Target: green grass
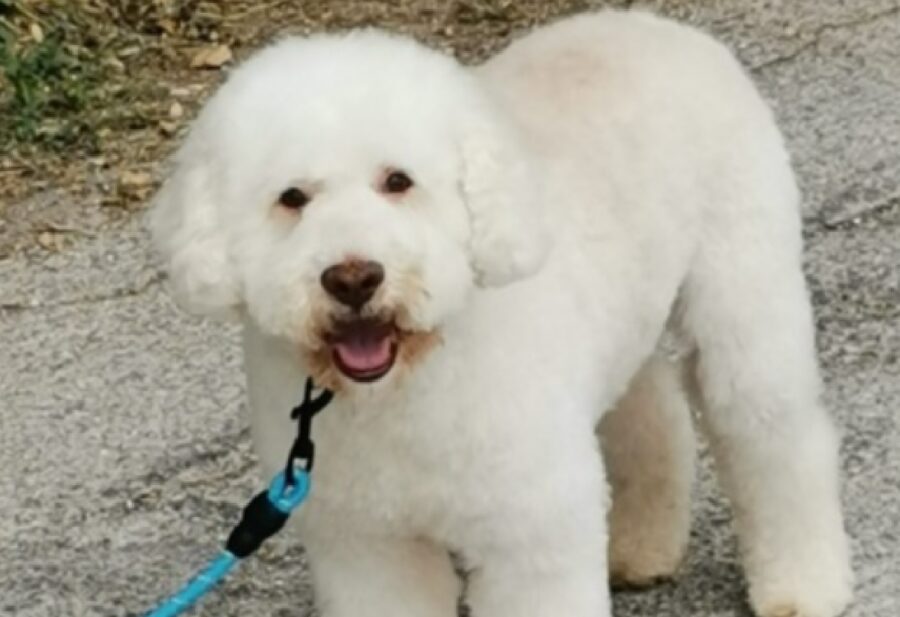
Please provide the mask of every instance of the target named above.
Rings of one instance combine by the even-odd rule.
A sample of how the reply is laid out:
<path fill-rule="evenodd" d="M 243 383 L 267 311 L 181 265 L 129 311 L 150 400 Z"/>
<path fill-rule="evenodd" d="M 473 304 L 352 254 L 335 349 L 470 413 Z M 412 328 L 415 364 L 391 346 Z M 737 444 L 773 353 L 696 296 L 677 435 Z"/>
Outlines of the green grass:
<path fill-rule="evenodd" d="M 105 68 L 88 49 L 70 43 L 67 39 L 67 29 L 55 19 L 44 20 L 44 37 L 38 42 L 23 36 L 12 20 L 21 14 L 23 7 L 17 0 L 0 0 L 0 134 L 0 145 L 31 144 L 47 150 L 58 151 L 74 147 L 83 152 L 97 151 L 97 132 L 84 115 L 102 103 L 100 90 L 104 81 Z M 65 14 L 57 13 L 56 17 L 62 22 Z"/>

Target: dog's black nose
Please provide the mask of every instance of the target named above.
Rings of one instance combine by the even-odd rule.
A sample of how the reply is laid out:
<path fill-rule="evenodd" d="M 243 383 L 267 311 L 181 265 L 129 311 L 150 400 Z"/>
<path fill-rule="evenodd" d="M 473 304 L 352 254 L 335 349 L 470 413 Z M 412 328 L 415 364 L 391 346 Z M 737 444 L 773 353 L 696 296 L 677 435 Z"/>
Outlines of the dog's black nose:
<path fill-rule="evenodd" d="M 376 261 L 350 260 L 332 266 L 323 271 L 320 281 L 323 287 L 334 299 L 343 304 L 357 310 L 367 303 L 373 296 L 384 279 L 384 267 Z"/>

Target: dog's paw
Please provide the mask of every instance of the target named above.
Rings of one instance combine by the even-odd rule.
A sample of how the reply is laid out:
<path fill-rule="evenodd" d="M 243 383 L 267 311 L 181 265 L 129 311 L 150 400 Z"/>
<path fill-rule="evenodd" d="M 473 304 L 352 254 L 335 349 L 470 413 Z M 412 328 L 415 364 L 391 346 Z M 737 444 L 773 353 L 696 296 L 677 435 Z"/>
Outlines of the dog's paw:
<path fill-rule="evenodd" d="M 616 591 L 633 590 L 641 590 L 671 582 L 674 578 L 674 573 L 670 574 L 656 575 L 636 575 L 631 573 L 611 572 L 609 583 L 611 588 Z"/>
<path fill-rule="evenodd" d="M 765 605 L 756 605 L 755 612 L 761 617 L 838 617 L 848 605 L 850 600 L 850 593 L 845 597 L 828 599 L 810 604 L 803 604 L 796 602 L 783 601 Z"/>
<path fill-rule="evenodd" d="M 613 589 L 642 589 L 670 581 L 674 579 L 682 558 L 682 551 L 636 551 L 625 555 L 613 553 L 610 560 L 609 579 L 610 584 Z"/>
<path fill-rule="evenodd" d="M 785 580 L 780 583 L 772 581 L 768 584 L 751 587 L 751 603 L 758 617 L 839 617 L 852 600 L 852 581 L 849 575 L 826 579 L 805 585 Z"/>
<path fill-rule="evenodd" d="M 627 589 L 644 588 L 673 580 L 686 552 L 687 525 L 674 526 L 663 524 L 625 525 L 620 517 L 613 517 L 613 525 L 609 549 L 609 583 L 615 589 Z"/>

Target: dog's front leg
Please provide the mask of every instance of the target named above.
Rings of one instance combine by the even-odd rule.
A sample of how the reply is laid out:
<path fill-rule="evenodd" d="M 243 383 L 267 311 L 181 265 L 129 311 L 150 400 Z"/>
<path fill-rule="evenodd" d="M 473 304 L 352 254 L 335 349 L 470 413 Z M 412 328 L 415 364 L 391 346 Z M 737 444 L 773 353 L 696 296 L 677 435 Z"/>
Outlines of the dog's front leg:
<path fill-rule="evenodd" d="M 321 617 L 456 617 L 460 583 L 447 552 L 439 547 L 422 540 L 364 535 L 354 531 L 318 533 L 311 530 L 304 530 L 304 539 L 313 576 L 316 602 Z"/>
<path fill-rule="evenodd" d="M 556 486 L 546 486 L 541 491 L 540 482 L 526 481 L 519 487 L 521 500 L 496 518 L 481 547 L 465 553 L 467 565 L 470 569 L 468 601 L 473 617 L 608 617 L 610 613 L 607 564 L 606 496 L 605 485 L 593 481 L 593 475 L 602 476 L 602 466 L 596 454 L 561 475 L 558 468 L 554 471 Z"/>

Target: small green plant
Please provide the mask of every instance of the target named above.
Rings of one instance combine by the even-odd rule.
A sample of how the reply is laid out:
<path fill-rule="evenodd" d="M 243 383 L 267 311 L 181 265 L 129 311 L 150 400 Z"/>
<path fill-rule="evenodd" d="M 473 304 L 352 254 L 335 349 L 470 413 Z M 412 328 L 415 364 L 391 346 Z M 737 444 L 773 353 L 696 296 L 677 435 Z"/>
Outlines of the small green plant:
<path fill-rule="evenodd" d="M 88 150 L 96 149 L 96 137 L 81 115 L 98 101 L 96 92 L 102 83 L 102 67 L 90 57 L 77 57 L 65 42 L 65 32 L 56 27 L 38 40 L 21 41 L 6 18 L 0 24 L 0 125 L 0 143 L 31 143 L 54 151 L 76 145 Z M 16 12 L 16 3 L 12 0 L 0 0 L 0 16 Z"/>

